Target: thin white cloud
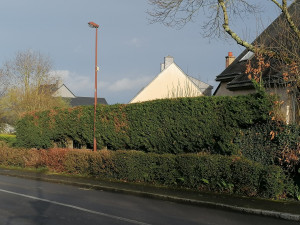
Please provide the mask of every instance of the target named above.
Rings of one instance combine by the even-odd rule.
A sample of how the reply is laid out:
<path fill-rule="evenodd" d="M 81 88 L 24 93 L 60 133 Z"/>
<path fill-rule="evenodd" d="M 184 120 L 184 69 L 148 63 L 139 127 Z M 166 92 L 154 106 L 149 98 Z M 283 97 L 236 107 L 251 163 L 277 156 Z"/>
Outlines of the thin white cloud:
<path fill-rule="evenodd" d="M 142 40 L 136 37 L 134 37 L 126 43 L 128 43 L 128 44 L 132 46 L 137 47 L 137 48 L 142 46 Z"/>
<path fill-rule="evenodd" d="M 93 94 L 94 87 L 93 89 L 94 81 L 89 77 L 80 75 L 75 73 L 68 70 L 58 70 L 50 72 L 53 74 L 57 77 L 61 78 L 64 84 L 76 95 L 91 95 L 92 92 Z"/>
<path fill-rule="evenodd" d="M 135 78 L 123 78 L 114 82 L 108 86 L 108 90 L 114 92 L 118 92 L 132 90 L 139 88 L 146 85 L 148 83 L 149 83 L 152 78 L 148 76 L 141 76 L 143 77 Z"/>
<path fill-rule="evenodd" d="M 61 78 L 63 82 L 75 95 L 80 96 L 93 96 L 94 92 L 94 82 L 93 77 L 84 76 L 67 70 L 57 70 L 50 72 L 55 76 Z M 146 85 L 151 81 L 152 77 L 150 76 L 143 76 L 136 78 L 122 78 L 122 79 L 110 82 L 106 81 L 98 81 L 97 86 L 98 84 L 98 89 L 103 90 L 106 92 L 116 93 L 119 92 L 133 91 L 137 90 Z"/>

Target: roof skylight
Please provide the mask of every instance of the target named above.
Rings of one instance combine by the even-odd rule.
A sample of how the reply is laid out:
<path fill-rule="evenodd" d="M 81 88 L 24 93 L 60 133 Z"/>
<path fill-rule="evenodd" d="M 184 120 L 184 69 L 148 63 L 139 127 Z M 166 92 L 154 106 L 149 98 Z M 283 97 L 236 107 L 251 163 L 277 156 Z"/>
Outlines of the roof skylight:
<path fill-rule="evenodd" d="M 248 51 L 239 61 L 239 62 L 251 59 L 254 55 L 255 54 L 251 51 Z"/>

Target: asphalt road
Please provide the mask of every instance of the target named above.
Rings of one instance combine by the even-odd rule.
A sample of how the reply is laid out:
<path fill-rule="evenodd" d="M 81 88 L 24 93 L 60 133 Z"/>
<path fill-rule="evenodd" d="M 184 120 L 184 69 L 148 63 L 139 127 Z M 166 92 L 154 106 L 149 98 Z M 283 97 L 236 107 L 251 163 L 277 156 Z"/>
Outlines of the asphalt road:
<path fill-rule="evenodd" d="M 261 224 L 266 225 L 290 225 L 299 224 L 299 222 L 280 220 L 273 218 L 251 215 L 196 206 L 181 204 L 153 199 L 145 198 L 129 195 L 86 189 L 65 185 L 5 176 L 0 175 L 0 225 L 66 225 L 123 224 L 170 224 L 174 225 L 181 224 L 229 225 L 253 224 L 257 225 Z"/>

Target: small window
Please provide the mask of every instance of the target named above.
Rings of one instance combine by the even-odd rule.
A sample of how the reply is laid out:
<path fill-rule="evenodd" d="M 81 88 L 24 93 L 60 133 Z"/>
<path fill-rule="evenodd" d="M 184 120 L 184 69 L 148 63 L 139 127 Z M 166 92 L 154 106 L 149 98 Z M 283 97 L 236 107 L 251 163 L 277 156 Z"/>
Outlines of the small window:
<path fill-rule="evenodd" d="M 254 55 L 255 54 L 251 51 L 248 51 L 239 61 L 239 62 L 251 59 Z"/>

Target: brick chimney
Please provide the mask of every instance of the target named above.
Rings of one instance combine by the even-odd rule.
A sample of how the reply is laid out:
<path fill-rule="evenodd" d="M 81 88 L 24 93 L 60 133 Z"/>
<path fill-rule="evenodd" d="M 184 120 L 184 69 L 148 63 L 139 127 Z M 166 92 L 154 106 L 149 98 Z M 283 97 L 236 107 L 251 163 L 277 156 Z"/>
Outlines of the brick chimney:
<path fill-rule="evenodd" d="M 235 59 L 235 57 L 234 57 L 232 52 L 228 52 L 228 56 L 224 57 L 226 58 L 226 69 Z"/>

